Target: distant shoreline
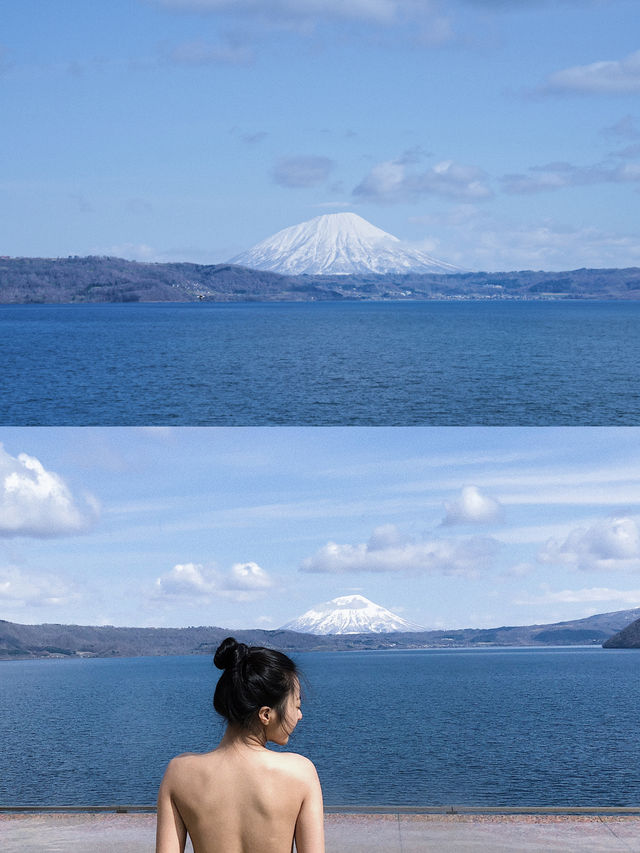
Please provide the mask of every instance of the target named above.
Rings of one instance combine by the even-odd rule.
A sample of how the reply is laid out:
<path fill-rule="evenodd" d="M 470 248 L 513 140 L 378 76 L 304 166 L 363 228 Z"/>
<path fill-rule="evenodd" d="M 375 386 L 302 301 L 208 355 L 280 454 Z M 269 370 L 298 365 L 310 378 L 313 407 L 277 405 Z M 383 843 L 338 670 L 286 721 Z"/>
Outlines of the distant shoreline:
<path fill-rule="evenodd" d="M 494 644 L 474 645 L 438 646 L 420 646 L 409 648 L 363 648 L 355 649 L 341 648 L 333 650 L 316 648 L 299 650 L 291 649 L 286 650 L 291 654 L 301 653 L 312 654 L 333 651 L 337 653 L 348 652 L 361 654 L 378 652 L 429 651 L 478 651 L 518 649 L 524 651 L 547 649 L 572 649 L 603 648 L 602 644 L 587 643 L 581 644 L 572 644 L 550 645 L 545 644 L 529 645 L 500 645 Z M 191 653 L 134 654 L 128 655 L 103 655 L 83 653 L 69 654 L 50 654 L 42 656 L 24 656 L 0 657 L 0 665 L 13 662 L 36 662 L 62 660 L 129 660 L 166 657 L 211 657 L 213 652 L 195 652 Z"/>
<path fill-rule="evenodd" d="M 27 625 L 0 620 L 0 660 L 62 659 L 196 655 L 212 655 L 220 642 L 229 635 L 249 644 L 269 646 L 288 652 L 325 651 L 448 649 L 465 648 L 514 648 L 582 645 L 599 646 L 640 617 L 640 608 L 595 615 L 587 618 L 544 625 L 514 626 L 377 634 L 313 635 L 284 630 L 239 630 L 214 626 L 203 626 L 183 628 L 147 628 L 51 624 Z"/>
<path fill-rule="evenodd" d="M 305 302 L 328 301 L 557 301 L 640 301 L 640 268 L 612 269 L 582 269 L 558 272 L 532 271 L 365 275 L 290 276 L 227 264 L 204 265 L 188 263 L 145 263 L 101 256 L 72 256 L 65 258 L 22 258 L 0 257 L 0 304 L 20 304 L 179 303 Z"/>

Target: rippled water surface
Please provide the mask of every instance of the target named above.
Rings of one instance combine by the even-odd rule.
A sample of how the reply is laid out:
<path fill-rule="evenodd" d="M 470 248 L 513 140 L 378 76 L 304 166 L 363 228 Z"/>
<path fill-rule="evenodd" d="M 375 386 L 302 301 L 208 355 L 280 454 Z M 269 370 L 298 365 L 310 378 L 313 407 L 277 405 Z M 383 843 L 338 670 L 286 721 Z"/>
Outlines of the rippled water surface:
<path fill-rule="evenodd" d="M 307 755 L 317 764 L 328 805 L 578 805 L 637 806 L 640 802 L 640 655 L 632 651 L 565 649 L 318 653 L 297 656 L 309 681 L 303 702 L 304 718 L 294 733 L 289 748 Z M 215 745 L 223 730 L 210 707 L 216 673 L 208 656 L 96 660 L 20 661 L 0 663 L 0 805 L 37 804 L 152 804 L 168 758 L 182 751 L 204 751 Z"/>
<path fill-rule="evenodd" d="M 211 425 L 320 424 L 403 425 L 424 424 L 488 425 L 637 424 L 640 420 L 640 304 L 584 302 L 432 302 L 418 303 L 195 304 L 0 306 L 0 358 L 3 366 L 0 390 L 0 422 L 15 424 L 168 424 Z"/>

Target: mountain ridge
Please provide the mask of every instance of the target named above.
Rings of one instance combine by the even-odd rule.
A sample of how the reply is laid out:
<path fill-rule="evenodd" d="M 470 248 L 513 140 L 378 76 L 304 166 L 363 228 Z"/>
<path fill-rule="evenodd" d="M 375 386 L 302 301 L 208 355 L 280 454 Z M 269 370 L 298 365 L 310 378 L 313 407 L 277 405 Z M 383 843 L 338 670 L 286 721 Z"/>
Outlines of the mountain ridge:
<path fill-rule="evenodd" d="M 211 654 L 224 637 L 231 635 L 244 642 L 278 648 L 286 652 L 385 649 L 456 648 L 568 645 L 602 645 L 604 641 L 640 617 L 640 608 L 594 615 L 577 620 L 526 626 L 508 626 L 480 629 L 473 628 L 384 634 L 324 635 L 301 634 L 292 631 L 255 629 L 243 630 L 212 626 L 181 628 L 147 628 L 53 624 L 27 625 L 0 620 L 0 660 L 76 657 L 118 657 Z"/>
<path fill-rule="evenodd" d="M 0 304 L 32 304 L 188 302 L 222 303 L 237 302 L 391 301 L 470 300 L 583 300 L 603 299 L 633 301 L 640 300 L 640 268 L 616 269 L 583 269 L 555 272 L 524 270 L 519 271 L 434 274 L 287 276 L 225 264 L 164 263 L 129 261 L 117 258 L 92 256 L 72 258 L 0 258 Z"/>

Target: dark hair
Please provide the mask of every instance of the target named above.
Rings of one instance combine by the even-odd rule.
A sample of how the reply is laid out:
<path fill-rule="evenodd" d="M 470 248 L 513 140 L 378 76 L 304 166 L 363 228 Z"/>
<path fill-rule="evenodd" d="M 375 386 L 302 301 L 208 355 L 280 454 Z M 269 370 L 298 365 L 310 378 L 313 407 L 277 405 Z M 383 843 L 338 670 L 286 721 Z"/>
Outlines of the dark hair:
<path fill-rule="evenodd" d="M 294 662 L 286 655 L 281 652 L 263 647 L 249 646 L 238 642 L 232 637 L 227 637 L 220 645 L 214 655 L 214 665 L 223 670 L 215 689 L 213 704 L 216 711 L 230 723 L 239 725 L 244 728 L 251 728 L 255 721 L 258 710 L 266 705 L 282 716 L 287 698 L 293 691 L 298 681 L 298 671 Z"/>

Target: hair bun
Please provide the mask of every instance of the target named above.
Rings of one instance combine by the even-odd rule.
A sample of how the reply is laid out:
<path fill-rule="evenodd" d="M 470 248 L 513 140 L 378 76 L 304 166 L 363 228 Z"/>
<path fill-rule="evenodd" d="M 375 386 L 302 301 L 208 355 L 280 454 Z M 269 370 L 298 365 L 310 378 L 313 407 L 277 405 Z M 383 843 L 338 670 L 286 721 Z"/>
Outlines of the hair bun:
<path fill-rule="evenodd" d="M 248 652 L 248 647 L 243 643 L 239 643 L 232 637 L 227 637 L 220 645 L 216 651 L 214 657 L 214 665 L 221 670 L 225 670 L 236 666 L 239 662 L 245 658 Z"/>

